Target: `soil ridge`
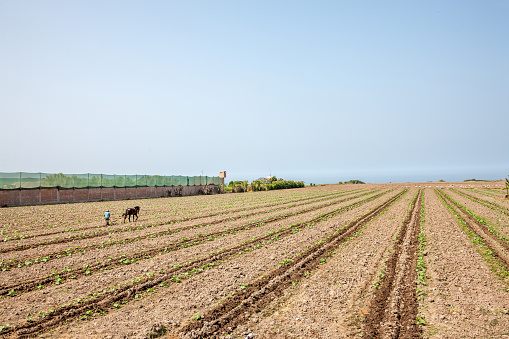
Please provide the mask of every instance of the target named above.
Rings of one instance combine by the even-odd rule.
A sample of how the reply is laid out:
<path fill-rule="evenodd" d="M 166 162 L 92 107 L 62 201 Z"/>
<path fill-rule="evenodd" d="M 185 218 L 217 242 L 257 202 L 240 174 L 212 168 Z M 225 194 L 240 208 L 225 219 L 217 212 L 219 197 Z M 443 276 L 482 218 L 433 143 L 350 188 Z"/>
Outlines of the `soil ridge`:
<path fill-rule="evenodd" d="M 411 209 L 404 221 L 398 235 L 393 253 L 386 263 L 386 272 L 380 286 L 371 303 L 371 308 L 366 318 L 366 325 L 364 331 L 366 337 L 371 338 L 419 338 L 421 333 L 420 327 L 415 322 L 418 309 L 417 296 L 415 284 L 417 280 L 416 268 L 418 253 L 418 236 L 420 229 L 420 215 L 422 203 L 422 189 L 420 189 L 411 204 Z"/>

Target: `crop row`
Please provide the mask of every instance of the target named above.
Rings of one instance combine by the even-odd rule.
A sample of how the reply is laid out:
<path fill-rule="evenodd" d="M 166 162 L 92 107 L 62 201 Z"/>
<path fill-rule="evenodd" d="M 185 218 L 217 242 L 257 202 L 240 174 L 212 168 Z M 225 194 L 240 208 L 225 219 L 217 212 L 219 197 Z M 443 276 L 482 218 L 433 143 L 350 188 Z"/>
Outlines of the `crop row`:
<path fill-rule="evenodd" d="M 509 208 L 493 202 L 485 200 L 466 193 L 459 190 L 452 189 L 450 190 L 474 202 L 478 203 L 495 211 L 505 215 L 509 216 Z"/>
<path fill-rule="evenodd" d="M 154 222 L 145 227 L 155 227 L 167 224 L 172 224 L 180 222 L 201 219 L 209 217 L 213 217 L 219 215 L 225 215 L 250 210 L 259 210 L 267 207 L 280 206 L 290 203 L 297 202 L 302 202 L 319 199 L 327 199 L 330 197 L 347 195 L 354 192 L 342 192 L 338 193 L 333 193 L 319 196 L 305 197 L 290 200 L 283 203 L 259 204 L 256 208 L 246 207 L 228 211 L 214 211 L 214 212 L 178 218 L 172 218 L 161 221 Z M 91 229 L 96 229 L 92 234 L 100 236 L 114 231 L 116 230 L 110 226 L 118 225 L 124 225 L 121 223 L 113 223 L 109 226 L 104 226 L 102 223 L 99 227 L 96 222 L 94 226 L 76 227 L 70 227 L 64 230 L 41 233 L 36 235 L 32 234 L 15 234 L 10 236 L 4 237 L 3 242 L 16 240 L 29 239 L 41 236 L 48 236 L 73 232 L 80 232 Z M 87 233 L 83 233 L 68 235 L 66 239 L 86 237 L 90 234 Z M 125 226 L 121 228 L 127 231 L 131 226 Z M 139 221 L 146 221 L 147 218 L 143 218 Z M 160 216 L 154 219 L 160 219 Z"/>
<path fill-rule="evenodd" d="M 418 307 L 415 283 L 417 279 L 417 264 L 419 244 L 418 237 L 420 232 L 422 207 L 422 197 L 423 191 L 419 190 L 411 203 L 410 210 L 399 231 L 393 251 L 385 264 L 385 270 L 380 276 L 382 280 L 371 303 L 372 307 L 366 318 L 366 324 L 364 336 L 370 338 L 386 337 L 391 338 L 416 338 L 420 336 L 420 328 L 416 322 Z"/>
<path fill-rule="evenodd" d="M 247 208 L 266 203 L 281 203 L 287 200 L 298 199 L 304 197 L 324 196 L 329 193 L 319 193 L 314 192 L 301 194 L 258 195 L 254 194 L 242 195 L 193 196 L 178 198 L 163 198 L 123 201 L 112 201 L 81 204 L 67 204 L 64 210 L 58 205 L 16 207 L 0 211 L 0 222 L 2 226 L 0 233 L 5 234 L 24 232 L 43 229 L 67 228 L 85 224 L 96 224 L 101 217 L 105 209 L 111 209 L 113 216 L 120 218 L 120 213 L 124 211 L 127 203 L 131 206 L 137 205 L 142 206 L 143 215 L 149 216 L 155 214 L 156 218 L 162 215 L 180 216 L 181 219 L 197 213 L 223 212 L 235 208 Z M 116 215 L 115 210 L 120 212 Z M 210 204 L 212 199 L 214 203 Z"/>
<path fill-rule="evenodd" d="M 435 190 L 435 192 L 445 206 L 456 218 L 461 228 L 467 235 L 478 251 L 488 264 L 493 272 L 502 279 L 509 277 L 509 258 L 507 254 L 509 250 L 509 241 L 499 234 L 495 229 L 487 226 L 485 222 L 482 222 L 484 219 L 452 199 L 452 198 L 441 190 Z"/>
<path fill-rule="evenodd" d="M 301 230 L 306 227 L 312 226 L 324 220 L 361 204 L 358 202 L 347 206 L 339 208 L 304 222 L 299 222 L 288 227 L 284 227 L 274 232 L 270 232 L 263 236 L 255 239 L 251 239 L 228 249 L 221 249 L 202 258 L 187 262 L 176 264 L 168 270 L 155 273 L 148 273 L 144 276 L 134 279 L 115 288 L 106 289 L 90 295 L 83 299 L 77 300 L 67 305 L 62 305 L 51 312 L 45 312 L 45 317 L 6 328 L 5 333 L 14 333 L 18 336 L 33 335 L 40 333 L 72 319 L 85 316 L 89 314 L 101 314 L 137 298 L 142 297 L 144 293 L 150 293 L 150 289 L 165 288 L 168 284 L 175 283 L 211 268 L 219 265 L 225 261 L 261 248 L 270 242 L 279 241 L 285 237 Z M 388 200 L 393 202 L 405 192 L 401 192 Z M 326 242 L 326 238 L 317 245 Z M 287 261 L 280 266 L 286 266 Z M 349 231 L 352 227 L 346 227 Z M 387 202 L 382 205 L 387 206 Z"/>
<path fill-rule="evenodd" d="M 83 253 L 87 251 L 131 243 L 147 239 L 161 237 L 181 232 L 192 229 L 197 229 L 207 227 L 213 225 L 249 217 L 254 215 L 271 213 L 290 208 L 303 205 L 304 204 L 294 204 L 285 207 L 281 207 L 268 211 L 254 212 L 243 215 L 232 216 L 205 222 L 177 228 L 169 228 L 159 231 L 137 236 L 115 240 L 110 239 L 97 244 L 89 244 L 82 246 L 69 247 L 64 250 L 51 252 L 36 258 L 14 258 L 8 261 L 4 261 L 0 262 L 3 271 L 15 268 L 19 268 L 49 261 L 78 253 Z M 293 212 L 261 219 L 244 225 L 248 226 L 252 223 L 257 223 L 277 220 L 304 213 L 361 197 L 373 193 L 368 191 L 345 199 L 337 200 L 337 199 L 351 194 L 347 194 L 327 199 L 332 200 L 320 205 L 310 207 L 301 211 Z M 110 236 L 127 231 L 136 231 L 155 226 L 147 226 L 140 225 L 123 229 L 118 232 L 110 230 L 108 234 Z M 26 245 L 24 249 L 40 247 L 40 243 L 30 247 Z M 321 202 L 327 198 L 320 198 L 314 202 Z M 21 247 L 15 247 L 19 251 Z"/>
<path fill-rule="evenodd" d="M 221 230 L 197 235 L 192 238 L 185 237 L 158 247 L 132 254 L 128 256 L 124 254 L 114 258 L 110 258 L 105 262 L 96 261 L 92 263 L 83 264 L 83 267 L 66 267 L 61 270 L 56 270 L 51 275 L 35 279 L 30 281 L 3 287 L 0 290 L 0 296 L 7 295 L 13 296 L 24 291 L 36 289 L 42 289 L 45 285 L 53 283 L 60 284 L 69 279 L 78 279 L 79 277 L 89 275 L 96 271 L 112 269 L 117 266 L 127 265 L 145 259 L 149 259 L 153 256 L 159 254 L 159 255 L 173 251 L 201 244 L 208 241 L 213 241 L 218 238 L 263 226 L 269 223 L 273 223 L 279 220 L 306 213 L 357 198 L 367 194 L 364 193 L 357 196 L 312 207 L 302 210 L 251 222 L 246 223 L 230 229 Z M 387 193 L 386 191 L 376 195 L 354 203 L 347 206 L 334 209 L 334 213 L 346 211 L 374 200 Z M 57 258 L 52 256 L 43 257 L 43 262 Z M 9 262 L 4 264 L 14 265 L 16 263 Z"/>
<path fill-rule="evenodd" d="M 64 212 L 56 206 L 34 206 L 22 208 L 32 210 L 25 219 L 36 222 L 24 231 L 33 230 L 63 228 L 60 232 L 64 232 L 70 229 L 78 230 L 98 227 L 97 219 L 100 218 L 106 207 L 104 202 L 99 203 L 79 204 L 71 204 L 67 205 Z M 265 195 L 254 195 L 258 197 L 250 203 L 238 203 L 243 201 L 235 195 L 231 195 L 226 202 L 231 204 L 224 207 L 225 199 L 223 195 L 215 197 L 214 204 L 210 204 L 210 200 L 203 200 L 207 205 L 199 208 L 198 215 L 211 216 L 226 213 L 230 210 L 249 210 L 253 204 L 257 207 L 261 207 L 265 204 L 280 204 L 286 201 L 296 201 L 303 199 L 338 194 L 334 193 L 304 194 L 295 196 L 287 195 L 272 197 Z M 187 218 L 197 212 L 189 208 L 195 198 L 202 198 L 201 197 L 185 197 L 181 199 L 169 198 L 161 198 L 138 201 L 130 201 L 129 204 L 142 206 L 142 216 L 148 216 L 156 214 L 155 219 L 165 215 L 179 216 L 179 220 Z M 13 212 L 16 208 L 2 211 L 0 216 L 5 224 L 0 234 L 27 238 L 30 234 L 18 234 L 24 230 L 17 226 L 24 221 Z M 109 202 L 115 206 L 122 204 L 121 212 L 125 209 L 126 201 Z M 12 230 L 6 229 L 10 221 L 16 228 Z M 94 224 L 91 226 L 75 227 L 79 224 Z M 59 212 L 54 214 L 48 211 L 52 209 Z M 179 205 L 178 209 L 172 209 L 172 205 Z M 157 204 L 156 201 L 163 201 L 165 204 Z M 87 213 L 85 209 L 93 209 L 93 211 Z M 189 202 L 181 205 L 180 201 Z M 142 217 L 142 221 L 146 218 Z"/>
<path fill-rule="evenodd" d="M 36 247 L 42 245 L 59 243 L 72 241 L 78 238 L 85 239 L 105 235 L 110 235 L 119 232 L 119 233 L 131 231 L 133 230 L 133 226 L 123 226 L 121 224 L 117 224 L 122 226 L 119 230 L 110 226 L 91 227 L 96 229 L 95 231 L 88 233 L 87 232 L 70 234 L 63 238 L 57 238 L 44 242 L 39 243 L 31 247 Z M 135 223 L 134 229 L 139 230 L 147 228 L 174 224 L 182 222 L 195 220 L 225 214 L 229 214 L 229 212 L 223 213 L 219 212 L 211 215 L 205 215 L 197 216 L 194 218 L 189 217 L 179 218 L 173 218 L 162 221 L 153 222 L 146 225 Z M 62 232 L 42 234 L 39 236 L 44 236 L 68 232 L 72 232 L 81 231 L 71 228 Z M 18 243 L 15 250 L 23 250 L 29 248 L 31 248 Z M 3 247 L 5 248 L 0 249 L 0 253 L 4 253 L 10 251 L 11 249 Z M 341 193 L 332 196 L 339 196 L 348 195 L 351 193 Z M 319 202 L 322 199 L 327 200 L 329 196 L 317 198 Z M 269 205 L 269 207 L 277 206 L 281 206 L 279 203 L 274 205 Z M 30 239 L 25 235 L 20 237 L 24 239 Z M 257 212 L 252 212 L 246 215 L 253 215 Z M 245 211 L 246 209 L 241 209 L 235 212 Z M 304 199 L 305 202 L 312 198 Z M 261 207 L 254 210 L 264 209 Z M 4 241 L 9 240 L 11 239 L 4 239 Z M 254 209 L 247 209 L 252 211 Z M 16 236 L 16 238 L 20 238 Z"/>
<path fill-rule="evenodd" d="M 328 258 L 334 255 L 337 247 L 351 238 L 358 235 L 364 226 L 382 213 L 408 191 L 404 190 L 380 204 L 344 227 L 336 229 L 335 231 L 297 255 L 281 262 L 279 267 L 243 286 L 219 305 L 206 313 L 197 317 L 180 331 L 180 336 L 184 338 L 215 338 L 227 334 L 238 325 L 245 322 L 253 313 L 261 310 L 274 299 L 282 295 L 286 289 L 302 279 L 309 271 L 326 262 Z"/>

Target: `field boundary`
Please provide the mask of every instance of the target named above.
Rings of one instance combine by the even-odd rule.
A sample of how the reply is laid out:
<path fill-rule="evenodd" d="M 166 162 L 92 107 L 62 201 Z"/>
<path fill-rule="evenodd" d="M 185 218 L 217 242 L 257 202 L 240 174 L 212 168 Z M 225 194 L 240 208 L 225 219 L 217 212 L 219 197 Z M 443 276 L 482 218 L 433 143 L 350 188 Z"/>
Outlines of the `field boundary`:
<path fill-rule="evenodd" d="M 217 185 L 202 185 L 198 186 L 157 186 L 135 187 L 110 187 L 88 188 L 35 188 L 4 190 L 0 190 L 0 207 L 10 207 L 51 204 L 74 203 L 83 202 L 106 201 L 137 199 L 164 197 L 187 196 L 202 194 L 220 194 L 220 187 Z"/>

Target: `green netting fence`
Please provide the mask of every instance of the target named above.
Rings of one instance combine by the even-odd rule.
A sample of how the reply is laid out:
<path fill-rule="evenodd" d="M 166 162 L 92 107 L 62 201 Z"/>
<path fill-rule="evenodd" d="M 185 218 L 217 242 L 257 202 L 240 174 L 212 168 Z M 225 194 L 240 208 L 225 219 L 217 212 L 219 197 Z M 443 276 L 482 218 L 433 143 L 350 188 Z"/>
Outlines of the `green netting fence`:
<path fill-rule="evenodd" d="M 185 186 L 220 185 L 222 181 L 220 177 L 202 176 L 180 176 L 144 175 L 112 175 L 87 173 L 85 174 L 41 173 L 14 172 L 10 173 L 0 172 L 0 189 L 6 190 L 12 189 L 51 188 L 90 188 L 111 187 L 122 188 L 126 187 Z"/>

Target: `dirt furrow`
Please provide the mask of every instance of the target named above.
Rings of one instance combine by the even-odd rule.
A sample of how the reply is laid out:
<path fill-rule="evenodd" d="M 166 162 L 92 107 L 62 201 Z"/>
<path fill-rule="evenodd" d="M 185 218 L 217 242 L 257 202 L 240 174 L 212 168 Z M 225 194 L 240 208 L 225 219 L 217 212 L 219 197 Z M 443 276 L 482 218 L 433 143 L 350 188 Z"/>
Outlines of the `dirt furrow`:
<path fill-rule="evenodd" d="M 386 272 L 379 289 L 375 295 L 369 313 L 366 318 L 365 336 L 369 338 L 420 338 L 420 327 L 415 323 L 418 307 L 415 283 L 417 279 L 416 270 L 418 243 L 418 236 L 420 228 L 420 215 L 422 200 L 422 190 L 419 190 L 412 203 L 412 207 L 399 232 L 393 252 L 386 264 Z"/>
<path fill-rule="evenodd" d="M 253 333 L 256 338 L 264 339 L 281 338 L 352 338 L 362 336 L 362 330 L 372 297 L 376 291 L 376 282 L 388 256 L 393 248 L 393 238 L 399 230 L 408 213 L 410 204 L 418 190 L 411 188 L 409 192 L 377 218 L 367 224 L 346 242 L 341 244 L 334 250 L 335 254 L 310 272 L 301 280 L 286 290 L 282 296 L 275 299 L 261 311 L 252 315 L 247 322 L 237 327 L 231 335 L 232 338 L 244 339 L 247 333 Z"/>
<path fill-rule="evenodd" d="M 484 240 L 485 244 L 492 252 L 492 256 L 496 257 L 505 268 L 509 271 L 509 243 L 496 234 L 490 231 L 487 226 L 479 222 L 479 221 L 466 211 L 464 207 L 455 201 L 441 190 L 435 190 L 436 194 L 439 195 L 448 206 L 454 210 L 463 221 L 469 230 Z"/>
<path fill-rule="evenodd" d="M 477 192 L 484 195 L 489 196 L 500 198 L 505 198 L 503 197 L 507 194 L 502 190 L 498 190 L 485 188 L 483 189 L 469 189 L 475 192 Z"/>
<path fill-rule="evenodd" d="M 426 247 L 423 258 L 426 269 L 426 284 L 418 287 L 422 289 L 419 318 L 423 325 L 423 338 L 506 338 L 509 334 L 509 325 L 507 276 L 505 280 L 493 272 L 492 259 L 485 256 L 487 251 L 479 240 L 478 236 L 472 237 L 469 230 L 450 209 L 446 207 L 442 198 L 432 190 L 426 190 L 425 205 L 425 220 L 422 232 L 426 242 Z"/>
<path fill-rule="evenodd" d="M 51 284 L 40 290 L 36 290 L 13 297 L 5 297 L 0 300 L 0 309 L 14 310 L 1 314 L 0 324 L 4 323 L 15 324 L 23 323 L 31 316 L 35 318 L 39 312 L 47 312 L 51 308 L 77 300 L 91 298 L 97 292 L 101 293 L 105 286 L 116 288 L 124 283 L 152 273 L 157 276 L 175 265 L 193 261 L 206 255 L 217 252 L 260 237 L 270 232 L 278 231 L 308 219 L 318 217 L 324 213 L 345 205 L 335 207 L 313 212 L 308 215 L 288 218 L 275 223 L 219 238 L 212 241 L 170 252 L 156 255 L 151 258 L 144 258 L 136 262 L 109 270 L 103 270 L 78 279 L 70 279 L 59 285 Z M 321 239 L 335 229 L 336 221 L 341 220 L 343 224 L 366 212 L 383 200 L 380 198 L 344 212 L 332 218 L 305 227 L 297 226 L 290 235 L 274 240 L 255 251 L 249 251 L 231 258 L 217 266 L 218 269 L 202 271 L 198 276 L 191 275 L 177 284 L 172 283 L 167 287 L 156 287 L 154 296 L 150 293 L 150 299 L 164 295 L 166 301 L 173 300 L 174 296 L 171 291 L 193 284 L 213 275 L 217 277 L 210 282 L 216 288 L 224 287 L 221 273 L 231 265 L 243 263 L 255 257 L 261 260 L 256 265 L 261 267 L 271 262 L 265 252 L 277 247 L 282 251 L 280 260 L 272 255 L 275 261 L 270 265 L 270 269 L 289 256 L 283 254 L 293 248 L 292 256 L 300 253 L 302 249 Z M 113 310 L 105 316 L 97 316 L 101 323 L 119 315 L 119 310 Z M 147 297 L 134 300 L 127 305 L 122 306 L 122 310 L 136 304 L 143 304 Z M 105 260 L 107 255 L 116 256 L 111 250 L 98 252 L 100 261 Z M 224 297 L 229 293 L 218 295 L 213 292 L 204 297 L 207 301 L 211 296 Z M 195 289 L 194 297 L 198 291 L 203 291 L 200 283 Z M 151 239 L 144 244 L 153 247 L 152 241 L 157 239 Z M 197 229 L 194 234 L 185 234 L 190 237 L 202 231 Z M 131 250 L 122 249 L 121 253 L 131 253 Z M 85 324 L 81 321 L 77 321 L 77 327 Z M 201 304 L 205 302 L 201 298 L 196 304 Z M 52 269 L 46 271 L 51 274 Z M 177 306 L 183 305 L 181 301 Z M 179 298 L 185 295 L 179 294 Z M 187 315 L 186 320 L 191 317 Z"/>
<path fill-rule="evenodd" d="M 3 332 L 7 334 L 9 333 L 17 337 L 32 336 L 38 333 L 43 332 L 60 324 L 69 320 L 85 314 L 89 311 L 100 312 L 120 301 L 125 302 L 133 299 L 138 295 L 162 283 L 173 282 L 178 282 L 179 277 L 186 278 L 189 273 L 194 274 L 215 266 L 226 260 L 235 256 L 241 251 L 246 251 L 248 247 L 254 250 L 260 248 L 260 246 L 288 235 L 294 233 L 295 229 L 313 225 L 316 223 L 365 203 L 365 201 L 361 201 L 326 213 L 305 222 L 295 224 L 290 227 L 282 229 L 277 232 L 271 232 L 265 236 L 250 240 L 228 249 L 223 250 L 200 259 L 178 265 L 161 275 L 155 277 L 143 278 L 138 281 L 120 287 L 115 290 L 99 294 L 96 298 L 61 307 L 46 315 L 43 319 L 18 325 Z M 398 199 L 403 193 L 397 195 Z M 396 198 L 391 198 L 391 202 Z"/>
<path fill-rule="evenodd" d="M 123 233 L 132 231 L 132 227 L 124 227 L 119 230 L 111 229 L 74 235 L 70 235 L 65 238 L 51 239 L 48 241 L 38 242 L 27 244 L 17 244 L 14 246 L 0 248 L 0 253 L 5 253 L 23 251 L 44 246 L 69 243 L 78 240 L 92 239 L 107 235 Z M 213 224 L 218 224 L 223 222 L 236 220 L 260 214 L 269 213 L 265 210 L 261 211 L 258 210 L 247 213 L 213 220 L 191 225 L 186 227 L 182 227 L 174 231 L 177 232 L 192 228 L 197 228 Z M 194 219 L 187 219 L 167 222 L 160 222 L 143 226 L 141 229 L 145 229 L 162 226 L 173 225 L 177 222 L 196 220 Z M 305 201 L 304 203 L 298 203 L 287 206 L 277 206 L 276 210 L 288 209 L 296 206 L 307 205 Z M 159 235 L 166 234 L 167 230 L 154 232 L 141 237 L 142 239 Z M 316 200 L 318 201 L 327 200 L 331 200 L 344 195 L 339 195 L 336 197 L 328 197 Z M 62 251 L 62 253 L 53 253 L 53 256 L 66 255 L 68 251 Z M 139 236 L 129 239 L 132 240 L 141 238 Z M 140 229 L 139 226 L 134 226 L 134 230 Z M 368 194 L 371 192 L 367 192 L 357 196 Z M 93 247 L 88 247 L 88 249 L 95 248 Z M 329 203 L 331 204 L 335 203 L 333 201 Z M 102 245 L 98 245 L 94 247 L 101 246 Z"/>
<path fill-rule="evenodd" d="M 493 202 L 483 199 L 477 197 L 459 190 L 453 189 L 451 189 L 451 191 L 457 194 L 466 198 L 474 201 L 482 205 L 494 210 L 498 212 L 506 215 L 509 216 L 509 208 L 505 207 Z"/>
<path fill-rule="evenodd" d="M 160 253 L 166 253 L 188 247 L 197 245 L 208 241 L 212 241 L 218 237 L 236 233 L 273 223 L 291 216 L 303 215 L 303 214 L 318 210 L 321 208 L 330 206 L 329 202 L 328 204 L 310 208 L 289 214 L 272 217 L 255 223 L 249 222 L 232 228 L 227 231 L 222 229 L 218 231 L 197 235 L 189 239 L 185 237 L 163 245 L 144 250 L 133 255 L 124 255 L 115 259 L 102 262 L 91 262 L 86 265 L 63 270 L 54 274 L 4 286 L 0 287 L 0 295 L 13 295 L 26 292 L 34 289 L 42 285 L 53 284 L 59 281 L 63 282 L 71 277 L 74 279 L 78 279 L 102 269 L 111 269 L 141 260 L 150 259 L 151 257 Z M 359 201 L 342 208 L 335 209 L 331 212 L 323 214 L 322 217 L 341 211 L 353 208 L 360 205 L 374 200 L 387 193 L 386 191 L 373 196 Z M 339 201 L 335 201 L 336 204 L 355 199 L 355 197 L 350 199 L 343 199 Z"/>
<path fill-rule="evenodd" d="M 139 205 L 143 210 L 139 222 L 151 222 L 155 219 L 169 218 L 170 223 L 173 220 L 185 220 L 199 216 L 218 215 L 235 210 L 239 212 L 271 205 L 292 203 L 301 199 L 326 197 L 332 195 L 359 192 L 361 190 L 344 190 L 336 192 L 290 192 L 283 194 L 273 191 L 244 195 L 235 194 L 206 196 L 194 196 L 179 198 L 158 198 L 147 200 L 113 201 L 95 202 L 76 204 L 68 204 L 65 209 L 57 205 L 31 206 L 19 208 L 15 207 L 7 209 L 5 213 L 0 214 L 0 234 L 7 235 L 7 239 L 21 239 L 41 230 L 48 232 L 56 232 L 67 233 L 71 228 L 77 230 L 83 227 L 89 227 L 103 229 L 105 228 L 103 221 L 97 222 L 98 218 L 102 219 L 102 213 L 107 209 L 112 210 L 111 226 L 119 227 L 123 225 L 120 213 L 124 211 L 127 203 L 131 206 Z"/>
<path fill-rule="evenodd" d="M 284 207 L 289 204 L 295 203 L 300 204 L 306 202 L 327 200 L 331 198 L 352 194 L 355 192 L 341 192 L 339 193 L 330 193 L 318 196 L 314 196 L 295 199 L 282 203 L 280 202 L 256 205 L 255 207 L 251 206 L 228 210 L 215 211 L 211 213 L 201 214 L 179 218 L 172 218 L 146 225 L 144 227 L 155 227 L 163 225 L 178 223 L 184 221 L 192 221 L 210 217 L 214 217 L 220 215 L 226 215 L 246 211 L 248 210 L 254 213 L 254 211 L 275 206 L 280 207 Z M 98 226 L 96 221 L 95 225 L 76 228 L 69 228 L 64 230 L 45 232 L 38 234 L 31 234 L 17 235 L 4 238 L 4 242 L 16 241 L 51 236 L 59 234 L 66 235 L 66 238 L 76 238 L 75 234 L 80 238 L 90 238 L 89 235 L 82 235 L 74 232 L 81 232 L 93 229 L 97 230 L 91 235 L 94 237 L 108 234 L 111 232 L 123 232 L 125 227 L 123 223 L 119 222 L 106 226 L 102 225 Z M 0 252 L 1 254 L 4 248 L 0 248 Z M 112 226 L 123 227 L 119 229 Z"/>
<path fill-rule="evenodd" d="M 376 207 L 366 214 L 360 217 L 345 227 L 328 236 L 327 238 L 305 251 L 296 259 L 285 263 L 279 268 L 275 270 L 246 286 L 233 296 L 205 314 L 202 319 L 198 319 L 182 329 L 179 334 L 185 338 L 215 338 L 230 332 L 238 325 L 243 322 L 253 313 L 259 311 L 275 298 L 283 293 L 293 282 L 302 278 L 305 272 L 318 265 L 322 256 L 326 255 L 367 223 L 407 192 L 404 190 Z"/>
<path fill-rule="evenodd" d="M 241 215 L 239 218 L 228 218 L 216 220 L 213 219 L 206 222 L 197 224 L 187 222 L 177 225 L 171 225 L 163 230 L 154 230 L 134 228 L 131 236 L 127 237 L 113 233 L 101 238 L 97 238 L 96 243 L 90 243 L 85 240 L 76 240 L 72 243 L 73 247 L 68 247 L 64 244 L 40 247 L 25 251 L 20 255 L 16 252 L 2 255 L 0 266 L 3 271 L 7 270 L 23 268 L 24 269 L 41 264 L 51 262 L 56 259 L 69 258 L 74 255 L 82 256 L 85 252 L 89 253 L 94 250 L 115 246 L 124 246 L 127 244 L 140 244 L 145 240 L 154 243 L 154 239 L 160 238 L 162 239 L 172 235 L 184 235 L 186 231 L 202 229 L 203 233 L 207 233 L 208 229 L 212 227 L 217 229 L 221 224 L 228 222 L 240 221 L 245 226 L 250 224 L 242 221 L 249 218 Z M 335 198 L 330 201 L 325 203 L 315 202 L 303 205 L 289 206 L 279 209 L 265 211 L 255 214 L 251 217 L 261 214 L 264 218 L 255 220 L 256 222 L 275 217 L 283 218 L 304 213 L 308 210 L 310 211 L 355 199 L 371 194 L 371 192 L 366 192 L 349 197 L 341 199 L 341 197 Z M 277 211 L 290 210 L 285 214 L 277 213 Z M 74 266 L 72 263 L 65 266 Z"/>

